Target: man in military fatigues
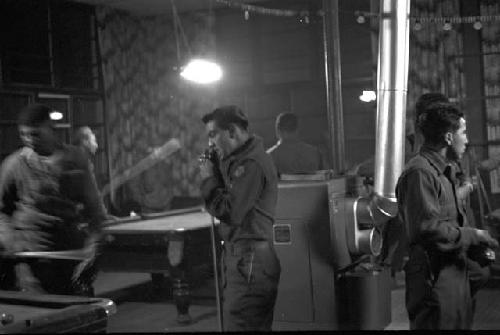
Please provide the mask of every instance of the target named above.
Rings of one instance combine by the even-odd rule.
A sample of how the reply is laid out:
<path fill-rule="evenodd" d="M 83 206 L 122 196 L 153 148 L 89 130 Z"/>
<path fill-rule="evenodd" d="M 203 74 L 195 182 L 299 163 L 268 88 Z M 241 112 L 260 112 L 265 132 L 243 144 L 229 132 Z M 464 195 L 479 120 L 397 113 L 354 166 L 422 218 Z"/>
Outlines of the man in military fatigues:
<path fill-rule="evenodd" d="M 277 196 L 277 174 L 271 158 L 264 150 L 261 139 L 247 132 L 248 120 L 237 106 L 223 106 L 204 116 L 203 121 L 206 126 L 210 146 L 215 149 L 211 159 L 205 160 L 199 165 L 202 178 L 201 190 L 209 213 L 221 220 L 219 233 L 224 242 L 223 253 L 223 318 L 225 331 L 257 330 L 262 331 L 270 331 L 281 268 L 273 246 L 272 233 Z"/>
<path fill-rule="evenodd" d="M 60 143 L 56 135 L 53 122 L 50 118 L 51 108 L 38 104 L 25 106 L 19 115 L 18 123 L 19 133 L 24 146 L 7 157 L 2 163 L 0 170 L 0 248 L 6 255 L 21 252 L 82 250 L 83 261 L 60 259 L 38 259 L 20 263 L 15 266 L 15 276 L 9 274 L 8 278 L 19 283 L 8 282 L 10 290 L 16 288 L 35 293 L 92 295 L 92 278 L 86 278 L 83 271 L 95 256 L 101 233 L 101 224 L 106 216 L 88 160 L 78 148 Z M 87 230 L 82 229 L 83 222 L 88 222 Z"/>
<path fill-rule="evenodd" d="M 424 137 L 424 144 L 417 155 L 409 161 L 398 182 L 396 189 L 400 219 L 406 226 L 409 237 L 409 260 L 405 266 L 406 282 L 406 305 L 410 322 L 410 329 L 470 329 L 472 325 L 472 303 L 466 252 L 472 247 L 480 245 L 498 246 L 498 242 L 491 237 L 487 231 L 468 226 L 457 201 L 456 190 L 456 165 L 449 159 L 451 150 L 455 156 L 454 160 L 460 159 L 464 152 L 467 143 L 466 124 L 463 114 L 450 104 L 441 103 L 428 106 L 418 125 Z"/>
<path fill-rule="evenodd" d="M 324 163 L 320 150 L 314 146 L 300 140 L 298 136 L 298 117 L 292 113 L 280 113 L 276 119 L 275 129 L 278 142 L 267 151 L 271 156 L 279 174 L 312 173 L 324 168 Z"/>

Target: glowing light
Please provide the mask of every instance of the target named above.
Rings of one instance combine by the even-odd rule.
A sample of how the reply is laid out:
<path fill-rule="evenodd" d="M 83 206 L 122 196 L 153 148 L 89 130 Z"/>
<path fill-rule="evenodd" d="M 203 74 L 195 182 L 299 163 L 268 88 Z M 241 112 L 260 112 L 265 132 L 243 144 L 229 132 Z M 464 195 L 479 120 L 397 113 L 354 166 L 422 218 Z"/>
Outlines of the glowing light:
<path fill-rule="evenodd" d="M 481 22 L 481 21 L 478 20 L 474 22 L 473 27 L 476 30 L 480 30 L 483 26 Z"/>
<path fill-rule="evenodd" d="M 187 80 L 202 84 L 208 84 L 220 80 L 222 77 L 222 71 L 219 65 L 213 62 L 201 59 L 193 59 L 183 70 L 180 75 Z"/>
<path fill-rule="evenodd" d="M 363 94 L 359 96 L 359 99 L 364 102 L 368 102 L 375 101 L 376 99 L 376 95 L 375 91 L 363 91 Z"/>
<path fill-rule="evenodd" d="M 420 31 L 422 29 L 422 25 L 420 21 L 418 19 L 416 22 L 415 20 L 414 29 L 416 31 Z"/>
<path fill-rule="evenodd" d="M 356 21 L 360 24 L 362 24 L 366 22 L 366 18 L 362 15 L 358 15 Z"/>
<path fill-rule="evenodd" d="M 451 22 L 447 21 L 446 20 L 443 26 L 443 30 L 448 31 L 450 31 L 452 29 L 452 25 Z"/>
<path fill-rule="evenodd" d="M 61 112 L 54 110 L 49 114 L 51 120 L 57 121 L 62 119 L 63 118 L 63 114 Z"/>

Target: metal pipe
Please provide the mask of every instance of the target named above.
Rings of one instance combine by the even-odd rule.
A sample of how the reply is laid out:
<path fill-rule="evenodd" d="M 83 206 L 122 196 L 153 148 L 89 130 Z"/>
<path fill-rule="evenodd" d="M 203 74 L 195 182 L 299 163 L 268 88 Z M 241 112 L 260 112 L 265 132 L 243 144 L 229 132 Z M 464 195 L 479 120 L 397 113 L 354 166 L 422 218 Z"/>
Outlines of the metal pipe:
<path fill-rule="evenodd" d="M 345 168 L 345 160 L 344 137 L 343 118 L 342 101 L 341 82 L 340 41 L 338 7 L 338 0 L 323 0 L 323 9 L 324 13 L 323 22 L 323 34 L 324 60 L 326 87 L 327 111 L 331 152 L 331 160 L 334 171 L 338 174 L 344 172 Z"/>
<path fill-rule="evenodd" d="M 381 4 L 379 22 L 379 49 L 377 83 L 378 87 L 375 164 L 374 185 L 374 194 L 371 201 L 371 215 L 375 221 L 386 221 L 397 214 L 397 206 L 395 194 L 395 187 L 404 165 L 405 122 L 408 74 L 409 48 L 409 26 L 410 0 L 383 0 Z"/>

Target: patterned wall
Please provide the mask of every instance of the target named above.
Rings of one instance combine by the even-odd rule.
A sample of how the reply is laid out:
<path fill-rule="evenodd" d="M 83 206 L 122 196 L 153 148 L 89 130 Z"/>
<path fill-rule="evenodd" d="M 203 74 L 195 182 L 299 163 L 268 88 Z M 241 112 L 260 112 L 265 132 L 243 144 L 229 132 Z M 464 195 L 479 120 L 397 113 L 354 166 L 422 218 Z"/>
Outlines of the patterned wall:
<path fill-rule="evenodd" d="M 500 22 L 490 22 L 484 24 L 481 30 L 482 45 L 484 73 L 484 94 L 486 97 L 491 96 L 500 96 Z M 496 121 L 500 122 L 500 99 L 497 98 L 493 99 L 488 99 L 486 102 L 487 119 L 491 121 Z M 493 1 L 482 1 L 480 4 L 481 15 L 489 15 L 496 16 L 500 15 L 500 3 L 497 1 Z"/>
<path fill-rule="evenodd" d="M 481 31 L 481 42 L 483 66 L 484 90 L 485 104 L 487 124 L 488 157 L 498 157 L 500 154 L 500 59 L 500 23 L 497 21 L 485 22 Z M 496 16 L 500 15 L 500 2 L 491 0 L 485 0 L 480 2 L 480 14 L 487 16 Z M 498 167 L 490 173 L 490 191 L 497 195 L 494 199 L 496 207 L 500 202 L 498 195 L 500 192 L 500 168 Z"/>
<path fill-rule="evenodd" d="M 160 146 L 171 138 L 178 138 L 183 147 L 172 156 L 130 181 L 117 192 L 115 206 L 119 207 L 131 200 L 139 203 L 144 211 L 157 211 L 169 209 L 172 196 L 198 196 L 199 178 L 197 168 L 197 158 L 206 143 L 201 116 L 214 107 L 215 89 L 197 86 L 183 82 L 174 68 L 179 65 L 175 36 L 172 20 L 170 16 L 136 17 L 124 12 L 106 7 L 97 7 L 100 46 L 103 66 L 111 176 L 115 176 L 126 169 L 131 167 L 150 153 L 152 148 Z M 213 21 L 208 14 L 192 13 L 187 16 L 182 16 L 181 21 L 191 52 L 202 54 L 213 54 L 215 41 L 212 28 Z M 187 48 L 179 35 L 180 55 L 187 58 Z"/>
<path fill-rule="evenodd" d="M 463 73 L 463 58 L 455 56 L 463 53 L 462 31 L 460 25 L 456 25 L 449 31 L 443 30 L 442 25 L 433 23 L 422 23 L 422 29 L 418 31 L 412 28 L 410 34 L 410 51 L 409 76 L 407 104 L 407 117 L 413 120 L 415 102 L 421 94 L 428 92 L 441 92 L 452 98 L 458 98 L 459 93 L 464 91 Z M 460 16 L 460 0 L 413 0 L 411 4 L 411 16 L 421 17 L 444 16 Z"/>

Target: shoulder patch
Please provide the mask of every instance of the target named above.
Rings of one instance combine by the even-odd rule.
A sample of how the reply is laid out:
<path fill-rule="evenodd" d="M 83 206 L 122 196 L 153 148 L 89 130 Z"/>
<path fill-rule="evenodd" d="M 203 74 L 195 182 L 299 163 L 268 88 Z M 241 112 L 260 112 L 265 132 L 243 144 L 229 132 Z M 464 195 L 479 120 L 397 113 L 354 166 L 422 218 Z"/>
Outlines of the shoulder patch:
<path fill-rule="evenodd" d="M 245 172 L 245 169 L 243 165 L 238 166 L 235 170 L 233 174 L 234 176 L 234 177 L 238 178 L 239 177 Z"/>

